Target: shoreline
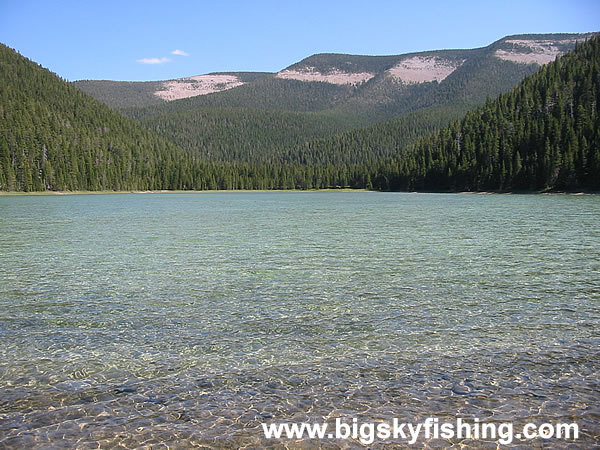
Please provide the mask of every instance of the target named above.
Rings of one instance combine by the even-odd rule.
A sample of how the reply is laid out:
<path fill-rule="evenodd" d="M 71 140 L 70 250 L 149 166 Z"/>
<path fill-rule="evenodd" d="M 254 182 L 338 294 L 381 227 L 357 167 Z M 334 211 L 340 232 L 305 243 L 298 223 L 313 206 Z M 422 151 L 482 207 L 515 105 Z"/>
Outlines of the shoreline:
<path fill-rule="evenodd" d="M 127 194 L 200 194 L 223 193 L 276 193 L 297 192 L 301 193 L 330 192 L 378 192 L 364 189 L 341 188 L 337 189 L 332 188 L 330 189 L 289 189 L 285 190 L 281 189 L 266 189 L 262 190 L 258 189 L 220 190 L 148 190 L 140 191 L 136 190 L 114 191 L 40 191 L 28 192 L 6 191 L 0 191 L 0 197 L 5 196 L 45 196 L 78 195 L 96 195 Z"/>
<path fill-rule="evenodd" d="M 492 191 L 458 191 L 454 192 L 442 191 L 379 191 L 364 189 L 342 188 L 330 188 L 326 189 L 265 189 L 199 190 L 148 190 L 140 191 L 136 190 L 114 191 L 39 191 L 29 192 L 7 191 L 0 191 L 0 197 L 23 196 L 47 196 L 80 195 L 143 194 L 200 194 L 233 193 L 329 193 L 371 192 L 374 193 L 399 193 L 422 194 L 451 194 L 474 195 L 570 195 L 574 196 L 595 195 L 599 195 L 600 192 L 590 191 L 504 191 L 500 192 Z"/>

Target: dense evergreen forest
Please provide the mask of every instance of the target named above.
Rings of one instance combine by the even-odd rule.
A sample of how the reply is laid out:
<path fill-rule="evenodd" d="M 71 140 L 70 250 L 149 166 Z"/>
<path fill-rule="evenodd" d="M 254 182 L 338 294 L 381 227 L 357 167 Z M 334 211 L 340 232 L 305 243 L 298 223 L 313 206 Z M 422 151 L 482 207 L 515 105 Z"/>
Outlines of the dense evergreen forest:
<path fill-rule="evenodd" d="M 227 162 L 211 161 L 189 152 L 126 118 L 4 45 L 0 45 L 0 174 L 0 190 L 30 192 L 35 191 L 205 189 L 283 189 L 334 186 L 359 186 L 362 174 L 353 169 L 329 166 L 313 167 L 297 164 L 272 164 L 248 162 Z"/>
<path fill-rule="evenodd" d="M 238 189 L 300 189 L 345 187 L 387 190 L 474 191 L 600 190 L 599 84 L 600 38 L 594 37 L 525 79 L 518 87 L 447 125 L 449 121 L 473 108 L 473 100 L 465 97 L 442 104 L 434 102 L 412 113 L 362 129 L 348 129 L 353 118 L 338 111 L 301 112 L 261 111 L 229 107 L 189 108 L 173 111 L 139 109 L 139 123 L 123 116 L 5 46 L 0 47 L 0 191 L 85 190 Z M 457 87 L 486 80 L 460 79 L 460 72 L 454 82 Z M 303 83 L 313 89 L 330 89 L 322 83 Z M 447 95 L 458 93 L 449 82 Z M 298 85 L 299 92 L 305 98 L 304 85 Z"/>
<path fill-rule="evenodd" d="M 375 171 L 374 188 L 386 190 L 482 191 L 536 190 L 600 190 L 600 37 L 594 37 L 526 79 L 516 88 L 470 113 L 463 119 L 418 141 L 416 145 L 380 167 Z"/>
<path fill-rule="evenodd" d="M 535 64 L 517 64 L 499 59 L 495 52 L 513 50 L 513 39 L 549 42 L 563 52 L 573 48 L 575 39 L 584 35 L 527 35 L 507 37 L 481 49 L 434 51 L 392 56 L 365 56 L 334 54 L 313 55 L 291 66 L 285 70 L 371 73 L 375 76 L 365 83 L 357 85 L 339 85 L 323 82 L 308 82 L 276 78 L 274 74 L 261 74 L 247 84 L 226 91 L 179 100 L 141 108 L 125 108 L 122 112 L 158 134 L 167 138 L 202 158 L 219 161 L 309 165 L 340 165 L 373 164 L 394 156 L 417 139 L 434 131 L 485 103 L 486 99 L 508 91 L 540 67 Z M 403 83 L 392 77 L 388 71 L 405 58 L 438 58 L 459 66 L 443 82 Z M 363 131 L 358 128 L 374 125 Z"/>
<path fill-rule="evenodd" d="M 306 143 L 317 138 L 329 136 L 341 130 L 351 128 L 352 118 L 336 115 L 329 117 L 321 113 L 301 113 L 285 111 L 267 111 L 243 108 L 205 108 L 197 110 L 184 111 L 177 113 L 166 113 L 162 115 L 149 117 L 140 121 L 148 129 L 168 138 L 175 143 L 204 159 L 216 161 L 233 161 L 271 163 L 308 163 L 294 149 L 303 149 Z"/>
<path fill-rule="evenodd" d="M 164 138 L 158 136 L 93 99 L 75 87 L 5 46 L 0 44 L 0 190 L 8 191 L 83 190 L 118 190 L 179 189 L 193 187 L 188 180 L 207 172 L 225 174 L 234 169 L 201 162 Z"/>

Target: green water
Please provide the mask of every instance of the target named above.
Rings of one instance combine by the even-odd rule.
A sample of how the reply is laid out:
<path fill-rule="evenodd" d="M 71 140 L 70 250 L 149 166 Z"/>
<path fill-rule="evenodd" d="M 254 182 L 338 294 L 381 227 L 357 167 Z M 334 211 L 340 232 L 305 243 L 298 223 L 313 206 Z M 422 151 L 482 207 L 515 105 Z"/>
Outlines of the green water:
<path fill-rule="evenodd" d="M 360 421 L 459 417 L 501 422 L 577 422 L 582 430 L 580 446 L 600 445 L 600 196 L 340 193 L 217 193 L 213 194 L 157 194 L 0 197 L 0 447 L 46 447 L 60 441 L 67 446 L 208 445 L 230 447 L 264 445 L 261 422 L 323 422 L 325 417 L 358 417 Z"/>

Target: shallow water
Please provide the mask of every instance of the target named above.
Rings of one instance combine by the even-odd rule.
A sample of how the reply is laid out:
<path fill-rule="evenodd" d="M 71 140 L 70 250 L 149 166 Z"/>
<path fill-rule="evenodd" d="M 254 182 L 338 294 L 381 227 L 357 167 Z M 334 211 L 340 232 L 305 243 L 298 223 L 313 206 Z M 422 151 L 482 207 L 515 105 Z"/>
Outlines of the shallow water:
<path fill-rule="evenodd" d="M 265 441 L 260 423 L 311 422 L 357 417 L 361 421 L 472 418 L 497 422 L 577 422 L 582 432 L 577 446 L 600 445 L 600 196 L 340 193 L 216 193 L 212 194 L 145 194 L 0 197 L 0 447 L 44 447 L 58 443 L 82 448 L 157 445 L 226 447 L 284 445 L 292 447 L 358 445 L 357 441 Z M 557 440 L 534 445 L 567 446 Z M 431 445 L 460 445 L 457 439 Z"/>

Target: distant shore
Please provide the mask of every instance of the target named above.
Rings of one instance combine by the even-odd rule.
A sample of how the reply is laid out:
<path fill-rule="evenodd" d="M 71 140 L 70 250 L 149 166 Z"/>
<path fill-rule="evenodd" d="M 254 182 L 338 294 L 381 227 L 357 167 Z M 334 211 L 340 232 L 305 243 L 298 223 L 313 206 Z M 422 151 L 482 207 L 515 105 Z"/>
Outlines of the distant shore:
<path fill-rule="evenodd" d="M 598 195 L 600 192 L 594 192 L 578 191 L 574 192 L 556 191 L 525 191 L 505 192 L 483 191 L 434 192 L 430 191 L 372 191 L 368 189 L 361 189 L 342 188 L 338 189 L 218 189 L 201 191 L 185 190 L 132 191 L 48 191 L 26 192 L 14 192 L 0 191 L 0 197 L 36 196 L 47 195 L 51 196 L 58 195 L 98 195 L 121 194 L 233 194 L 237 193 L 242 194 L 256 193 L 313 192 L 371 192 L 376 193 L 385 192 L 389 193 L 420 194 L 457 194 L 480 195 Z"/>
<path fill-rule="evenodd" d="M 175 193 L 179 194 L 194 193 L 204 193 L 208 194 L 213 193 L 274 193 L 297 192 L 377 192 L 364 189 L 340 188 L 338 189 L 333 188 L 329 189 L 293 189 L 253 190 L 248 189 L 230 190 L 148 190 L 140 191 L 136 190 L 116 191 L 42 191 L 28 192 L 0 191 L 0 196 L 25 196 L 29 195 L 33 196 L 56 195 L 95 195 L 118 194 L 170 194 Z"/>
<path fill-rule="evenodd" d="M 449 194 L 490 195 L 572 195 L 598 195 L 600 192 L 576 191 L 571 192 L 565 191 L 504 191 L 500 192 L 492 191 L 459 191 L 455 192 L 443 191 L 377 191 L 365 189 L 339 188 L 331 188 L 327 189 L 267 189 L 261 190 L 257 189 L 221 190 L 147 190 L 141 191 L 137 190 L 115 191 L 44 191 L 26 192 L 0 191 L 0 196 L 47 196 L 70 195 L 97 195 L 120 194 L 188 194 L 235 193 L 277 193 L 296 192 L 300 193 L 331 192 L 347 193 L 350 192 L 371 192 L 376 193 L 383 192 L 394 193 Z"/>

